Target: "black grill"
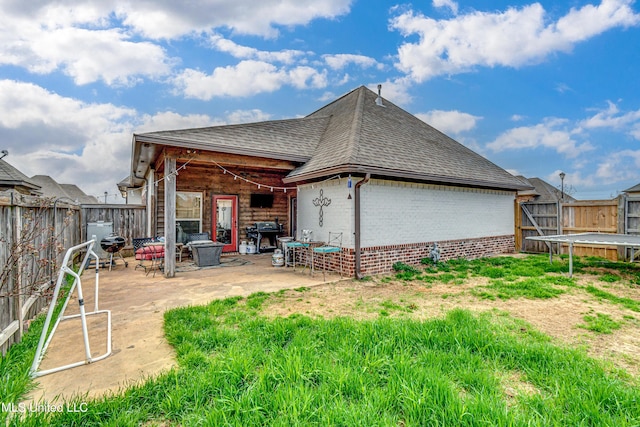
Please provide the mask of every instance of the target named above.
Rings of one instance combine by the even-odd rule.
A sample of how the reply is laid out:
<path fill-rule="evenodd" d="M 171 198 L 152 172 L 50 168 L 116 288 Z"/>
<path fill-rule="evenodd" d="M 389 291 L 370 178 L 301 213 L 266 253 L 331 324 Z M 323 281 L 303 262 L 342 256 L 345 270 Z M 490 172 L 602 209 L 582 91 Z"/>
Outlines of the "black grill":
<path fill-rule="evenodd" d="M 101 239 L 99 243 L 102 249 L 109 254 L 109 271 L 114 264 L 114 255 L 118 256 L 122 260 L 126 267 L 128 266 L 128 262 L 125 260 L 120 251 L 124 248 L 125 244 L 125 238 L 112 234 Z"/>
<path fill-rule="evenodd" d="M 120 251 L 125 245 L 125 239 L 122 237 L 114 235 L 109 236 L 105 237 L 100 241 L 100 245 L 102 249 L 106 252 L 111 253 L 116 253 Z"/>
<path fill-rule="evenodd" d="M 277 237 L 283 233 L 283 225 L 277 221 L 261 222 L 257 222 L 252 226 L 246 228 L 247 237 L 256 241 L 256 252 L 259 253 L 260 251 L 273 250 L 277 248 Z M 269 241 L 269 246 L 262 245 L 263 238 L 267 238 Z"/>

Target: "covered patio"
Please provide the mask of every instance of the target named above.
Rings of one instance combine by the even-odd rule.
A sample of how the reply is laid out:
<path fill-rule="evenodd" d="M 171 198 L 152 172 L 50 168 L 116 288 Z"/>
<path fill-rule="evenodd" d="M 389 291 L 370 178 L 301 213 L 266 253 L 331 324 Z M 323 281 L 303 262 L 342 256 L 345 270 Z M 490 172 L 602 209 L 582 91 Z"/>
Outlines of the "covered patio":
<path fill-rule="evenodd" d="M 215 299 L 237 296 L 247 296 L 256 292 L 275 292 L 280 290 L 314 286 L 323 282 L 322 274 L 311 275 L 308 270 L 272 266 L 271 254 L 241 255 L 222 255 L 221 266 L 196 269 L 189 263 L 178 263 L 177 269 L 184 265 L 184 270 L 168 280 L 161 273 L 154 276 L 133 268 L 137 262 L 130 257 L 128 269 L 119 263 L 110 271 L 101 268 L 99 276 L 99 308 L 112 311 L 112 355 L 98 362 L 50 374 L 36 379 L 37 387 L 29 394 L 27 402 L 60 402 L 74 396 L 97 397 L 118 391 L 176 366 L 175 353 L 165 339 L 163 329 L 163 314 L 168 309 L 193 305 L 203 305 Z M 79 318 L 61 322 L 40 368 L 48 369 L 84 359 L 84 349 Z M 106 351 L 106 316 L 87 318 L 89 326 L 91 350 L 96 355 Z M 94 271 L 90 269 L 83 272 L 82 283 L 86 306 L 94 307 Z M 66 314 L 78 313 L 78 303 L 75 294 L 69 303 Z M 338 274 L 327 275 L 327 282 L 339 280 Z"/>

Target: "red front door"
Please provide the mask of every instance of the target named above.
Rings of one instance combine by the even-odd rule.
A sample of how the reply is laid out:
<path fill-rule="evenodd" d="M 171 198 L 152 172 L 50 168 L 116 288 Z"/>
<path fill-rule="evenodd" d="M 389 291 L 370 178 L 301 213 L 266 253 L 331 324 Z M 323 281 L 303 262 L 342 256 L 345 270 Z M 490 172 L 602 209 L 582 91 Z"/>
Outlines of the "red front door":
<path fill-rule="evenodd" d="M 237 210 L 238 200 L 237 196 L 227 196 L 219 195 L 213 197 L 213 215 L 212 222 L 213 238 L 217 241 L 224 244 L 223 252 L 234 252 L 238 251 L 238 217 Z"/>

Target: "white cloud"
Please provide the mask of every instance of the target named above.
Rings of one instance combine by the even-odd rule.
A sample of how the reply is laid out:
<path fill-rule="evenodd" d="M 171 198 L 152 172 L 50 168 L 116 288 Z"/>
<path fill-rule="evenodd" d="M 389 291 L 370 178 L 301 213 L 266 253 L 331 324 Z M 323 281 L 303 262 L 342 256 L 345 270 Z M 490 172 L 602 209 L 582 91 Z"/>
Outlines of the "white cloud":
<path fill-rule="evenodd" d="M 631 179 L 636 180 L 640 180 L 640 150 L 623 150 L 614 153 L 610 153 L 599 162 L 595 175 L 598 181 L 605 184 L 627 181 Z"/>
<path fill-rule="evenodd" d="M 268 120 L 271 116 L 257 109 L 233 111 L 218 119 L 202 114 L 183 115 L 168 111 L 142 115 L 134 109 L 120 107 L 109 103 L 87 103 L 51 92 L 37 85 L 10 80 L 0 80 L 0 148 L 8 150 L 10 154 L 5 160 L 27 175 L 45 174 L 51 176 L 60 183 L 75 183 L 88 194 L 103 197 L 104 192 L 117 193 L 116 183 L 130 173 L 131 134 L 171 129 L 191 128 L 253 121 Z M 108 201 L 119 202 L 120 198 Z"/>
<path fill-rule="evenodd" d="M 448 20 L 436 20 L 412 11 L 402 13 L 391 20 L 390 26 L 406 37 L 418 35 L 420 41 L 403 43 L 399 48 L 397 68 L 406 73 L 415 81 L 420 82 L 439 75 L 467 72 L 478 66 L 492 67 L 497 66 L 517 67 L 538 62 L 553 53 L 569 51 L 577 43 L 588 39 L 613 28 L 633 26 L 640 24 L 640 15 L 634 13 L 630 5 L 633 0 L 602 0 L 599 6 L 587 5 L 579 9 L 573 9 L 555 22 L 550 22 L 542 5 L 535 3 L 518 9 L 510 8 L 503 12 L 473 12 Z"/>
<path fill-rule="evenodd" d="M 415 115 L 425 122 L 437 129 L 446 134 L 457 134 L 471 130 L 475 128 L 478 120 L 483 118 L 466 113 L 455 111 L 432 110 L 432 111 L 425 113 L 419 113 Z"/>
<path fill-rule="evenodd" d="M 281 62 L 287 64 L 291 64 L 297 59 L 304 56 L 305 52 L 298 50 L 285 50 L 273 52 L 265 51 L 261 51 L 255 48 L 239 45 L 230 40 L 218 35 L 211 36 L 211 44 L 218 50 L 229 54 L 236 58 L 243 59 L 253 59 L 268 62 Z"/>
<path fill-rule="evenodd" d="M 63 3 L 32 1 L 3 5 L 0 9 L 0 65 L 15 65 L 36 73 L 46 74 L 59 70 L 72 78 L 79 85 L 102 81 L 109 85 L 131 85 L 141 78 L 156 78 L 170 74 L 174 62 L 156 41 L 162 39 L 176 39 L 185 35 L 196 36 L 220 28 L 230 28 L 236 33 L 274 36 L 278 26 L 304 25 L 317 18 L 333 18 L 349 11 L 352 0 L 239 0 L 232 2 L 221 0 L 200 0 L 185 2 L 170 0 L 142 0 L 131 2 L 120 0 L 67 0 Z M 297 51 L 262 52 L 223 40 L 215 40 L 221 48 L 241 57 L 269 61 L 291 62 L 301 53 Z"/>
<path fill-rule="evenodd" d="M 508 150 L 517 150 L 543 148 L 551 149 L 569 158 L 573 158 L 587 151 L 595 149 L 590 143 L 586 142 L 581 143 L 575 139 L 575 130 L 570 128 L 568 121 L 560 119 L 549 119 L 542 123 L 531 126 L 519 127 L 511 129 L 501 134 L 492 142 L 486 146 L 494 152 L 500 152 Z"/>
<path fill-rule="evenodd" d="M 617 105 L 609 101 L 606 109 L 599 111 L 593 116 L 579 123 L 580 126 L 587 129 L 608 128 L 619 131 L 624 131 L 631 135 L 636 139 L 640 140 L 640 110 L 621 113 Z"/>
<path fill-rule="evenodd" d="M 251 123 L 258 122 L 266 121 L 271 119 L 272 115 L 257 109 L 253 109 L 251 110 L 237 110 L 226 114 L 227 120 L 227 124 Z"/>
<path fill-rule="evenodd" d="M 266 62 L 251 60 L 245 60 L 234 66 L 220 67 L 213 70 L 212 74 L 206 74 L 198 70 L 188 69 L 175 78 L 174 83 L 177 91 L 187 97 L 205 100 L 209 100 L 215 97 L 223 97 L 227 96 L 244 97 L 266 92 L 272 92 L 285 85 L 291 85 L 297 88 L 321 88 L 327 85 L 325 72 L 319 72 L 309 67 L 303 66 L 294 67 L 290 69 L 280 68 Z"/>
<path fill-rule="evenodd" d="M 400 78 L 395 80 L 388 80 L 382 83 L 382 88 L 381 90 L 383 99 L 391 100 L 395 105 L 405 105 L 411 103 L 412 99 L 410 94 L 411 84 L 407 79 Z M 377 93 L 377 84 L 368 84 L 367 87 L 371 90 Z"/>
<path fill-rule="evenodd" d="M 0 9 L 0 65 L 8 64 L 22 67 L 34 73 L 47 74 L 59 69 L 80 85 L 101 80 L 108 84 L 131 84 L 139 76 L 158 77 L 166 74 L 170 71 L 171 62 L 162 48 L 149 42 L 133 41 L 132 37 L 123 30 L 115 28 L 111 29 L 101 27 L 109 13 L 109 8 L 100 9 L 89 4 L 74 8 L 51 4 L 32 11 L 34 15 L 25 15 L 28 5 L 17 11 L 10 8 Z"/>
<path fill-rule="evenodd" d="M 208 115 L 198 114 L 183 115 L 169 111 L 157 113 L 153 115 L 144 115 L 138 120 L 134 130 L 135 133 L 139 133 L 170 130 L 203 127 L 226 124 L 226 121 L 214 121 Z"/>
<path fill-rule="evenodd" d="M 237 0 L 233 1 L 221 0 L 202 0 L 183 2 L 172 0 L 140 0 L 133 2 L 119 4 L 119 13 L 123 18 L 125 23 L 149 38 L 175 38 L 189 33 L 207 31 L 211 29 L 226 27 L 237 33 L 274 37 L 278 34 L 277 26 L 305 25 L 317 18 L 334 18 L 349 12 L 352 0 Z"/>
<path fill-rule="evenodd" d="M 452 0 L 433 0 L 433 3 L 434 7 L 441 8 L 448 8 L 452 11 L 453 15 L 458 13 L 458 3 Z"/>
<path fill-rule="evenodd" d="M 327 54 L 328 55 L 323 55 L 323 58 L 329 67 L 335 70 L 339 70 L 345 68 L 350 64 L 354 64 L 363 68 L 375 67 L 379 69 L 383 68 L 383 65 L 378 63 L 375 59 L 363 55 L 349 54 L 335 54 L 331 55 Z"/>
<path fill-rule="evenodd" d="M 97 195 L 115 188 L 116 181 L 128 174 L 132 124 L 136 115 L 135 110 L 119 107 L 109 103 L 99 104 L 87 103 L 53 93 L 33 84 L 0 79 L 0 138 L 5 149 L 9 149 L 11 164 L 29 176 L 37 174 L 48 174 L 61 183 L 77 183 L 86 192 Z"/>

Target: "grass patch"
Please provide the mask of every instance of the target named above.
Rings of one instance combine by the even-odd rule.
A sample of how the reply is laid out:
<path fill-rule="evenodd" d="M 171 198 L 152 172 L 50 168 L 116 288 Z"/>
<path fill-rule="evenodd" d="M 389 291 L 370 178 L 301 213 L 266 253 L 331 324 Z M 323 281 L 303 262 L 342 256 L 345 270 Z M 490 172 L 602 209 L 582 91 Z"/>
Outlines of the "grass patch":
<path fill-rule="evenodd" d="M 523 280 L 512 282 L 501 279 L 492 280 L 489 285 L 483 286 L 472 290 L 472 294 L 488 299 L 493 300 L 497 298 L 505 300 L 515 298 L 543 299 L 554 298 L 566 292 L 566 290 L 558 287 L 559 281 L 561 285 L 567 281 L 562 278 L 551 276 L 544 276 L 537 278 L 528 278 Z"/>
<path fill-rule="evenodd" d="M 33 320 L 20 342 L 12 345 L 7 352 L 4 357 L 0 358 L 0 403 L 6 406 L 12 403 L 16 404 L 28 393 L 36 387 L 29 375 L 31 367 L 46 318 L 46 313 L 42 313 Z M 62 285 L 49 328 L 49 332 L 51 331 L 74 280 L 72 276 L 66 275 L 66 282 Z M 10 413 L 5 411 L 0 411 L 0 424 L 6 424 Z M 73 269 L 77 271 L 77 267 Z"/>
<path fill-rule="evenodd" d="M 600 313 L 596 313 L 596 316 L 589 315 L 585 315 L 582 320 L 586 321 L 584 325 L 579 325 L 577 326 L 594 332 L 606 334 L 611 334 L 615 330 L 620 329 L 621 325 L 621 322 L 614 321 L 609 315 Z"/>
<path fill-rule="evenodd" d="M 616 304 L 619 304 L 631 310 L 636 312 L 640 312 L 640 302 L 629 298 L 624 297 L 620 297 L 610 293 L 597 288 L 589 284 L 585 289 L 586 291 L 600 299 L 609 301 Z"/>
<path fill-rule="evenodd" d="M 465 310 L 452 310 L 444 318 L 420 321 L 382 316 L 372 321 L 357 321 L 350 318 L 314 319 L 301 315 L 271 319 L 261 316 L 251 301 L 264 301 L 264 294 L 243 300 L 238 298 L 215 301 L 207 306 L 175 309 L 165 313 L 166 337 L 176 350 L 180 367 L 155 379 L 129 389 L 120 395 L 89 402 L 86 413 L 30 414 L 19 424 L 26 426 L 54 425 L 113 426 L 162 425 L 562 425 L 614 425 L 637 425 L 640 421 L 638 388 L 609 373 L 598 363 L 581 352 L 557 347 L 545 336 L 504 314 L 488 313 L 476 317 Z M 396 309 L 400 304 L 385 302 L 389 309 Z"/>

